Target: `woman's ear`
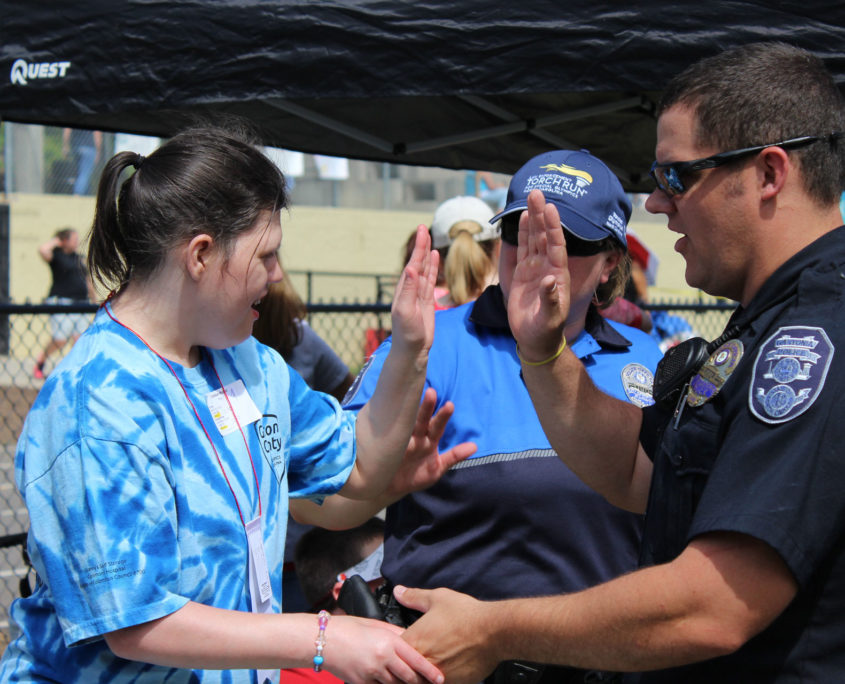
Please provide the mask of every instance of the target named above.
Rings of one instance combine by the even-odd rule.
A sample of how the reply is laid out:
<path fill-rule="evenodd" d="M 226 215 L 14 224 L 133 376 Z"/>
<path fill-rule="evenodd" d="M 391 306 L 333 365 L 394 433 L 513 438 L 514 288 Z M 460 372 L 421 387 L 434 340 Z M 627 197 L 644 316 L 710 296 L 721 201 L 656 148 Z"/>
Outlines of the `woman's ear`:
<path fill-rule="evenodd" d="M 203 233 L 193 237 L 189 242 L 185 248 L 184 257 L 186 270 L 190 277 L 195 280 L 199 280 L 209 267 L 214 248 L 214 242 L 212 237 Z"/>
<path fill-rule="evenodd" d="M 620 262 L 624 255 L 619 250 L 614 250 L 606 254 L 602 266 L 602 271 L 600 279 L 601 284 L 608 282 L 609 278 Z"/>

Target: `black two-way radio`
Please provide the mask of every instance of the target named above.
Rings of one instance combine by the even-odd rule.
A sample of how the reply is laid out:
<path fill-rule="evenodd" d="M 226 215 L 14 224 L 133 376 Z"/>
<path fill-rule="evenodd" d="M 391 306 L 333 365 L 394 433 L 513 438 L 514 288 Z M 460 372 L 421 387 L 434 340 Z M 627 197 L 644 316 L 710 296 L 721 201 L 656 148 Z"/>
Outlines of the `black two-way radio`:
<path fill-rule="evenodd" d="M 653 397 L 656 402 L 670 409 L 676 406 L 679 399 L 680 394 L 693 376 L 714 352 L 726 342 L 738 334 L 740 327 L 735 325 L 729 328 L 717 339 L 709 343 L 703 338 L 699 337 L 688 339 L 669 349 L 657 365 L 653 386 Z"/>

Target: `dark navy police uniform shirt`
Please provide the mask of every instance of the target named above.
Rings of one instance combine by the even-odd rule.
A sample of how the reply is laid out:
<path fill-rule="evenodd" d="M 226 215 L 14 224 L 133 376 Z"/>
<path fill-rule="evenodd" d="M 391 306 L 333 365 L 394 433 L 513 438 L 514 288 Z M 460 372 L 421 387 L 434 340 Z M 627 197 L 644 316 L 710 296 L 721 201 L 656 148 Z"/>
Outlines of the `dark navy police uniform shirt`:
<path fill-rule="evenodd" d="M 696 536 L 713 531 L 736 531 L 762 540 L 778 552 L 800 585 L 796 598 L 772 625 L 732 655 L 677 669 L 641 675 L 641 682 L 845 682 L 845 396 L 845 230 L 844 226 L 824 236 L 789 260 L 769 278 L 746 309 L 737 310 L 728 325 L 739 329 L 733 340 L 711 357 L 710 369 L 700 371 L 699 384 L 730 365 L 735 365 L 718 394 L 697 406 L 686 404 L 675 427 L 673 418 L 656 406 L 645 410 L 641 441 L 655 463 L 644 536 L 642 561 L 645 565 L 670 561 Z"/>
<path fill-rule="evenodd" d="M 585 485 L 560 461 L 544 434 L 524 384 L 499 286 L 488 288 L 476 302 L 437 313 L 433 346 L 429 356 L 426 384 L 438 390 L 438 406 L 450 399 L 456 408 L 439 445 L 441 452 L 463 441 L 475 441 L 479 448 L 472 458 L 454 467 L 432 488 L 407 496 L 388 509 L 383 574 L 392 582 L 421 588 L 449 587 L 483 599 L 554 594 L 590 586 L 635 568 L 643 518 L 614 507 Z M 651 374 L 662 354 L 654 341 L 645 333 L 604 319 L 591 309 L 585 330 L 571 345 L 598 386 L 618 398 L 650 404 Z M 359 409 L 371 395 L 389 347 L 389 340 L 378 349 L 353 386 L 345 407 Z"/>

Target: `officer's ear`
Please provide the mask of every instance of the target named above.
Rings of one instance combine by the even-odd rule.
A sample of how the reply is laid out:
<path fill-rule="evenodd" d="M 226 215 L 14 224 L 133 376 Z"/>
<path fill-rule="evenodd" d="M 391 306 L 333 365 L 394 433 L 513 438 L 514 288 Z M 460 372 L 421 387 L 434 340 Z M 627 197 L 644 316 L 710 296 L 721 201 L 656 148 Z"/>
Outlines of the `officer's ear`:
<path fill-rule="evenodd" d="M 758 156 L 756 163 L 758 171 L 757 175 L 760 192 L 760 198 L 764 201 L 772 199 L 782 191 L 788 177 L 792 173 L 799 173 L 798 169 L 791 164 L 788 153 L 780 147 L 769 147 L 762 151 Z"/>

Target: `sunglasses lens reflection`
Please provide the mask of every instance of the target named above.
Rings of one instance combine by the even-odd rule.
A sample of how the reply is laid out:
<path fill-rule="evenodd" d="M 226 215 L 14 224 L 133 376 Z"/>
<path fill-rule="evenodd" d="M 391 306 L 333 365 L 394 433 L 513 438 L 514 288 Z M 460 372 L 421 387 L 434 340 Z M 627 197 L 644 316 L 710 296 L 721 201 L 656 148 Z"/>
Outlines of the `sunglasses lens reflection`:
<path fill-rule="evenodd" d="M 669 167 L 664 170 L 664 184 L 668 189 L 670 195 L 678 194 L 684 191 L 684 186 L 675 167 Z"/>

